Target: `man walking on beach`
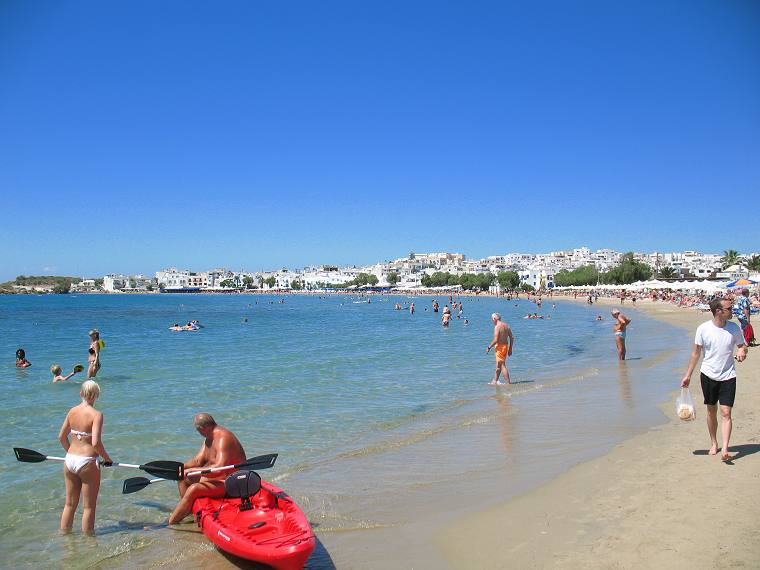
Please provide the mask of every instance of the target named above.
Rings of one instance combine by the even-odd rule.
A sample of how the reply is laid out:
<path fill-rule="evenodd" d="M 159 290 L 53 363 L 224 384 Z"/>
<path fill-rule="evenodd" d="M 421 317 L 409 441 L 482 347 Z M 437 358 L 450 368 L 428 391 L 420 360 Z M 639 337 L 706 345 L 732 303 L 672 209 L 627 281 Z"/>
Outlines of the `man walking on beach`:
<path fill-rule="evenodd" d="M 631 320 L 621 313 L 617 308 L 611 311 L 612 316 L 615 320 L 613 327 L 615 339 L 619 360 L 625 360 L 626 352 L 625 340 L 626 338 L 626 331 L 628 324 L 630 324 Z"/>
<path fill-rule="evenodd" d="M 194 425 L 196 429 L 205 439 L 198 454 L 184 465 L 185 470 L 212 468 L 241 463 L 246 459 L 245 451 L 237 438 L 232 432 L 217 424 L 212 416 L 206 413 L 198 413 L 194 419 Z M 195 499 L 203 497 L 221 497 L 225 494 L 224 481 L 229 472 L 221 471 L 203 476 L 188 474 L 184 480 L 178 482 L 180 500 L 168 520 L 168 524 L 176 524 L 192 512 L 192 506 Z"/>
<path fill-rule="evenodd" d="M 697 327 L 694 344 L 687 371 L 681 383 L 682 387 L 689 387 L 691 376 L 703 351 L 704 356 L 700 370 L 701 383 L 705 404 L 707 408 L 707 423 L 711 442 L 710 455 L 716 455 L 718 451 L 717 432 L 717 405 L 719 402 L 722 420 L 722 446 L 721 459 L 726 462 L 733 458 L 729 453 L 729 442 L 732 429 L 732 408 L 734 404 L 736 388 L 736 371 L 733 356 L 734 344 L 738 347 L 736 358 L 738 362 L 744 361 L 747 355 L 747 348 L 741 331 L 738 325 L 730 321 L 732 314 L 732 303 L 726 299 L 716 299 L 710 302 L 710 309 L 714 318 Z"/>
<path fill-rule="evenodd" d="M 487 354 L 490 352 L 491 348 L 496 347 L 496 367 L 494 379 L 490 383 L 491 385 L 504 384 L 499 378 L 502 367 L 508 384 L 512 383 L 506 363 L 507 358 L 512 355 L 514 339 L 513 333 L 507 323 L 501 321 L 501 317 L 499 313 L 493 313 L 491 317 L 494 327 L 494 338 L 487 348 Z"/>

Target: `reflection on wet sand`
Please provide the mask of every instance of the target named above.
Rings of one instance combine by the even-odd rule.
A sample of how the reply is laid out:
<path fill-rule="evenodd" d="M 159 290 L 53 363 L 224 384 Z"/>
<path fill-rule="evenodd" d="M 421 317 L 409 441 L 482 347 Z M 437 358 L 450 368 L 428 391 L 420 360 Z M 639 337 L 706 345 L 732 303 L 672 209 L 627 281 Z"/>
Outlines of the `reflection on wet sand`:
<path fill-rule="evenodd" d="M 620 361 L 618 364 L 618 379 L 621 399 L 629 409 L 634 409 L 635 405 L 629 375 L 629 368 L 625 361 Z"/>
<path fill-rule="evenodd" d="M 511 397 L 507 394 L 500 392 L 492 396 L 498 407 L 499 412 L 497 416 L 497 420 L 500 428 L 500 437 L 507 459 L 511 457 L 514 451 L 515 441 L 517 437 L 516 432 L 516 424 L 515 417 L 518 410 L 511 401 Z"/>

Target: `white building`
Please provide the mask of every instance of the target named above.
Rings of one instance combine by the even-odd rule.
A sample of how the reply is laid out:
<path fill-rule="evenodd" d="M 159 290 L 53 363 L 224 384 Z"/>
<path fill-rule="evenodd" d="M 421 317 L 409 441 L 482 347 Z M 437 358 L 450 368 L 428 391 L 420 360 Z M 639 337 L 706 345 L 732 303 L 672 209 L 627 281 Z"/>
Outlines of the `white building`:
<path fill-rule="evenodd" d="M 111 274 L 103 276 L 103 290 L 110 293 L 119 292 L 131 292 L 152 290 L 154 283 L 153 279 L 140 274 L 136 275 Z"/>
<path fill-rule="evenodd" d="M 526 284 L 532 286 L 535 290 L 544 289 L 550 289 L 555 287 L 553 273 L 548 272 L 542 268 L 532 268 L 528 269 L 517 271 L 521 284 Z"/>

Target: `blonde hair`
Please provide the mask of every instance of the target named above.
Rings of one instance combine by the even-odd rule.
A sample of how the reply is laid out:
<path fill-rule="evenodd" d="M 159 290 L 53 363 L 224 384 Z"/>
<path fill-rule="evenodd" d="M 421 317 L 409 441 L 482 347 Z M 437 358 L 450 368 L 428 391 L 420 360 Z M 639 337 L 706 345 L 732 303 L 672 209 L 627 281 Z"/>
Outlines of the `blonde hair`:
<path fill-rule="evenodd" d="M 88 380 L 82 384 L 80 392 L 80 396 L 85 400 L 91 403 L 98 399 L 100 395 L 100 388 L 96 381 Z"/>
<path fill-rule="evenodd" d="M 62 370 L 60 366 L 61 365 L 55 364 L 51 366 L 50 370 L 52 374 L 56 375 L 56 376 L 61 374 Z"/>

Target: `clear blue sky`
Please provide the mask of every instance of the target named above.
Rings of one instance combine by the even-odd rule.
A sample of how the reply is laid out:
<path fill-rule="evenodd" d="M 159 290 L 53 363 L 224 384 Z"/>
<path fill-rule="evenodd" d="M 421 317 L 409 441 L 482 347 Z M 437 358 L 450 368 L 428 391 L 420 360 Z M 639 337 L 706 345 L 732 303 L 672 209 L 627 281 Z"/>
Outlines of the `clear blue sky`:
<path fill-rule="evenodd" d="M 0 184 L 4 205 L 0 236 L 0 279 L 44 273 L 96 276 L 109 272 L 152 272 L 170 264 L 200 270 L 216 266 L 253 270 L 329 262 L 358 264 L 404 256 L 411 251 L 457 251 L 475 257 L 515 251 L 542 252 L 585 245 L 623 250 L 760 251 L 758 196 L 760 181 L 760 3 L 754 0 L 469 2 L 138 2 L 3 1 L 0 5 Z"/>

